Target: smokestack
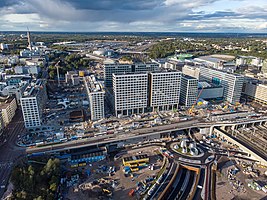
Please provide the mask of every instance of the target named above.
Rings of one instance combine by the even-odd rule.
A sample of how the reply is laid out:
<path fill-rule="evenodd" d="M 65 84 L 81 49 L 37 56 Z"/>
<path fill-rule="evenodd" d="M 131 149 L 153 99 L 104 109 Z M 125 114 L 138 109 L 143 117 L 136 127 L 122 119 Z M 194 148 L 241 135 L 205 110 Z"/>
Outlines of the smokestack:
<path fill-rule="evenodd" d="M 32 51 L 31 39 L 30 34 L 29 28 L 27 26 L 28 31 L 27 32 L 28 44 L 28 48 Z"/>

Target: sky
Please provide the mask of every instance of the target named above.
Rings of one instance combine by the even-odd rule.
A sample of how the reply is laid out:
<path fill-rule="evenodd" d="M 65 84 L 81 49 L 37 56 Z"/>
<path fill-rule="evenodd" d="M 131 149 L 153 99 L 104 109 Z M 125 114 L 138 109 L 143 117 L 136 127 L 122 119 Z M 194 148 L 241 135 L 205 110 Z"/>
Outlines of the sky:
<path fill-rule="evenodd" d="M 0 0 L 0 31 L 26 31 L 28 26 L 31 31 L 60 31 L 83 32 L 103 32 L 107 31 L 130 32 L 232 32 L 265 33 L 267 30 L 267 0 Z"/>

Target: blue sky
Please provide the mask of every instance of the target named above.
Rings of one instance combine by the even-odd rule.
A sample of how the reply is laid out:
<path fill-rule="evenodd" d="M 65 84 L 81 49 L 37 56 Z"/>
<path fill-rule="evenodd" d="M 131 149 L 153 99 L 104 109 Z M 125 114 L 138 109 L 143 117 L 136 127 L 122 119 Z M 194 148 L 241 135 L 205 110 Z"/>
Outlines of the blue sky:
<path fill-rule="evenodd" d="M 13 30 L 25 31 L 27 26 L 33 31 L 84 31 L 88 32 L 103 31 L 130 31 L 185 32 L 267 32 L 267 0 L 175 0 L 0 0 L 0 31 Z"/>

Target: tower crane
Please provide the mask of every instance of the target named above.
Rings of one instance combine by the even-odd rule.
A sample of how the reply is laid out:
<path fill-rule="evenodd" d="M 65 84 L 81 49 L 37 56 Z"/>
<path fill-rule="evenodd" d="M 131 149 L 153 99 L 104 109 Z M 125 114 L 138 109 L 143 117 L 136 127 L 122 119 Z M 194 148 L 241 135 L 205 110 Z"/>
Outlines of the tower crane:
<path fill-rule="evenodd" d="M 193 115 L 194 113 L 194 109 L 195 105 L 197 102 L 203 91 L 204 87 L 202 87 L 196 99 L 196 100 L 189 110 L 188 114 L 189 112 L 189 115 Z"/>

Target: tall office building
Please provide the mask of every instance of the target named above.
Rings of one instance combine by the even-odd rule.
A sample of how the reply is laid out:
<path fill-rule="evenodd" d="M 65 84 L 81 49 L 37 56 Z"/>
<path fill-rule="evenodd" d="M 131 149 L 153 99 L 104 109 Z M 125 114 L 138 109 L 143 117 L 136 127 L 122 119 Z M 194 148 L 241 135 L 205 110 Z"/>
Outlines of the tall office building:
<path fill-rule="evenodd" d="M 244 78 L 242 75 L 234 74 L 214 69 L 202 66 L 200 68 L 200 80 L 209 81 L 210 81 L 215 84 L 220 85 L 224 87 L 224 99 L 228 101 L 233 104 L 240 101 L 241 94 L 244 80 Z"/>
<path fill-rule="evenodd" d="M 159 65 L 156 63 L 144 63 L 126 64 L 121 64 L 118 63 L 114 64 L 104 64 L 104 75 L 105 87 L 112 87 L 112 74 L 130 73 L 139 72 L 148 72 L 155 71 L 159 69 Z"/>
<path fill-rule="evenodd" d="M 185 107 L 189 107 L 193 105 L 196 101 L 197 100 L 198 88 L 198 79 L 195 78 L 187 75 L 183 75 L 181 78 L 181 86 L 180 101 L 181 105 L 184 105 Z"/>
<path fill-rule="evenodd" d="M 46 102 L 47 98 L 45 80 L 38 79 L 31 82 L 31 83 L 26 89 L 23 94 L 23 95 L 20 100 L 22 109 L 25 127 L 28 128 L 41 126 L 42 122 L 42 112 Z"/>
<path fill-rule="evenodd" d="M 1 109 L 0 112 L 0 136 L 1 138 L 4 131 L 4 127 L 5 128 L 2 114 Z"/>
<path fill-rule="evenodd" d="M 144 113 L 147 106 L 148 84 L 148 74 L 146 73 L 131 73 L 127 74 L 113 74 L 113 88 L 114 108 L 116 116 L 125 115 L 130 115 L 135 113 L 137 114 Z"/>
<path fill-rule="evenodd" d="M 155 111 L 169 110 L 176 109 L 178 108 L 180 92 L 181 82 L 181 77 L 182 73 L 181 72 L 173 71 L 164 71 L 160 72 L 153 72 L 149 73 L 149 106 Z"/>
<path fill-rule="evenodd" d="M 261 72 L 267 74 L 267 60 L 266 58 L 263 62 L 261 70 Z"/>
<path fill-rule="evenodd" d="M 243 88 L 243 94 L 247 96 L 248 98 L 256 101 L 262 103 L 267 104 L 267 85 L 260 82 L 259 80 L 251 78 L 246 78 L 245 81 Z"/>
<path fill-rule="evenodd" d="M 2 117 L 4 124 L 5 127 L 10 123 L 15 115 L 15 113 L 17 109 L 17 105 L 15 97 L 10 97 L 6 99 L 5 98 L 3 102 L 0 102 L 0 108 L 2 115 Z"/>
<path fill-rule="evenodd" d="M 101 119 L 105 117 L 104 106 L 104 104 L 105 92 L 101 83 L 97 81 L 94 75 L 93 75 L 82 78 L 84 79 L 84 83 L 86 87 L 87 92 L 89 99 L 90 108 L 91 116 L 91 120 L 97 120 Z"/>

